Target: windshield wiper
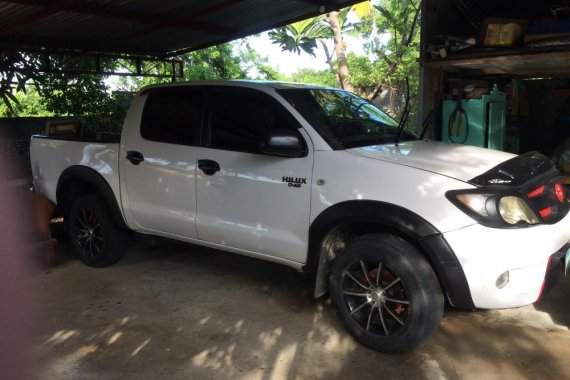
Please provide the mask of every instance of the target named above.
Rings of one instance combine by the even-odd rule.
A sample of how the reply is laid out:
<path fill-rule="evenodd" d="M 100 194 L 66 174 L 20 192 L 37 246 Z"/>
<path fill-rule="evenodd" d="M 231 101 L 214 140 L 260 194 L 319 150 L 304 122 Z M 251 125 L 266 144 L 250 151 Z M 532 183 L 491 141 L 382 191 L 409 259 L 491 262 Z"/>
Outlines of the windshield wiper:
<path fill-rule="evenodd" d="M 395 145 L 397 146 L 399 145 L 400 137 L 405 125 L 406 125 L 410 112 L 410 91 L 409 80 L 406 76 L 405 82 L 406 80 L 406 96 L 404 109 L 398 125 L 398 132 L 395 139 Z"/>

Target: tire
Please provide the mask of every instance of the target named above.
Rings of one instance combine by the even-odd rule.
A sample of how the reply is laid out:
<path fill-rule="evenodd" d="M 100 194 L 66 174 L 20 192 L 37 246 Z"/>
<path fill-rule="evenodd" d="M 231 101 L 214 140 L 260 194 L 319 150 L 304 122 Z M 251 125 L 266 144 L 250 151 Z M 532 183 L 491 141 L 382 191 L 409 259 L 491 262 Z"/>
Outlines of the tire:
<path fill-rule="evenodd" d="M 397 236 L 386 234 L 370 234 L 356 239 L 348 244 L 346 250 L 333 261 L 330 272 L 329 283 L 331 298 L 340 319 L 356 340 L 365 346 L 384 353 L 394 354 L 403 352 L 417 347 L 430 337 L 439 327 L 443 315 L 444 299 L 437 277 L 428 262 L 414 246 Z"/>
<path fill-rule="evenodd" d="M 105 202 L 96 194 L 90 194 L 77 199 L 72 205 L 69 214 L 68 227 L 69 239 L 77 255 L 83 262 L 89 266 L 99 268 L 108 266 L 116 263 L 122 259 L 126 250 L 128 242 L 128 237 L 125 231 L 118 228 L 113 220 Z"/>

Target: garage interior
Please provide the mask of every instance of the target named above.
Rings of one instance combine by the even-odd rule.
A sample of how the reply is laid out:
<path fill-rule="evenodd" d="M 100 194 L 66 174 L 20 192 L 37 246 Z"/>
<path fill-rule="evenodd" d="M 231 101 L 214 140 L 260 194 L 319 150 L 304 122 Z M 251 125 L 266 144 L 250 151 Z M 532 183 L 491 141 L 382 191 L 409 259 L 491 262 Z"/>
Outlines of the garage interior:
<path fill-rule="evenodd" d="M 426 0 L 423 5 L 424 15 L 422 29 L 422 95 L 423 117 L 427 116 L 431 108 L 436 106 L 437 112 L 431 123 L 431 136 L 444 141 L 463 142 L 468 129 L 471 133 L 466 143 L 519 154 L 531 151 L 538 151 L 554 159 L 560 170 L 568 172 L 570 167 L 564 168 L 568 147 L 567 139 L 570 135 L 570 4 L 566 1 L 520 1 L 516 2 L 497 0 L 470 1 Z M 461 121 L 452 119 L 460 97 L 470 120 L 469 127 L 458 125 Z"/>
<path fill-rule="evenodd" d="M 570 280 L 564 279 L 542 303 L 512 310 L 464 312 L 448 309 L 439 332 L 425 346 L 400 356 L 383 355 L 358 345 L 339 324 L 329 301 L 312 299 L 309 280 L 283 267 L 212 250 L 150 239 L 134 241 L 125 260 L 115 267 L 99 270 L 86 267 L 74 259 L 66 243 L 57 247 L 58 266 L 32 272 L 30 284 L 40 319 L 32 330 L 34 344 L 26 365 L 44 379 L 153 378 L 240 379 L 421 378 L 432 379 L 477 378 L 494 379 L 565 378 L 570 371 L 570 313 Z M 421 120 L 429 120 L 429 137 L 449 140 L 449 118 L 457 106 L 457 99 L 481 99 L 496 87 L 504 96 L 504 116 L 496 149 L 520 153 L 536 150 L 552 157 L 559 144 L 570 135 L 570 47 L 558 31 L 570 18 L 567 1 L 536 1 L 466 0 L 423 0 Z M 40 53 L 45 56 L 44 71 L 58 70 L 48 64 L 50 55 L 83 56 L 92 62 L 88 72 L 99 72 L 102 59 L 158 60 L 173 67 L 171 74 L 175 79 L 183 68 L 177 66 L 176 55 L 273 28 L 359 2 L 352 0 L 235 0 L 179 1 L 172 5 L 148 0 L 134 1 L 0 0 L 0 50 Z M 533 29 L 550 41 L 546 46 L 531 47 L 523 38 L 501 47 L 469 47 L 455 53 L 445 36 L 480 38 L 481 26 L 488 17 L 521 21 L 526 31 Z M 476 143 L 489 146 L 491 138 Z M 484 114 L 481 125 L 490 119 Z"/>

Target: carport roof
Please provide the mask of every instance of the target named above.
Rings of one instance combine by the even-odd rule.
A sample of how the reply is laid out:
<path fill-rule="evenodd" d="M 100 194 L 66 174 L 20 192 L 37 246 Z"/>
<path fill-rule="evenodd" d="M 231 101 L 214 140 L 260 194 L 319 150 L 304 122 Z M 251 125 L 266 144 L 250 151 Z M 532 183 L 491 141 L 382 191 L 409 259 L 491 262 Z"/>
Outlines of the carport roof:
<path fill-rule="evenodd" d="M 284 25 L 357 3 L 363 0 L 182 0 L 176 1 L 160 0 L 10 0 L 0 2 L 0 50 L 15 49 L 26 51 L 35 51 L 40 49 L 57 50 L 65 49 L 88 53 L 112 53 L 163 57 L 174 55 L 183 51 L 196 50 Z"/>

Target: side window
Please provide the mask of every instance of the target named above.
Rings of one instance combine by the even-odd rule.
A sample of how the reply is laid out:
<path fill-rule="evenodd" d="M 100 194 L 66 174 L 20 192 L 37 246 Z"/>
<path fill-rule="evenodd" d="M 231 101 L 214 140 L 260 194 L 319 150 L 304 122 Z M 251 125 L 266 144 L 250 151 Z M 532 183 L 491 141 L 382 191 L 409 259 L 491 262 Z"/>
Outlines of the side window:
<path fill-rule="evenodd" d="M 204 96 L 201 91 L 191 92 L 184 92 L 183 91 L 168 93 L 153 93 L 149 94 L 144 107 L 141 124 L 141 134 L 143 138 L 154 141 L 174 144 L 187 145 L 198 145 L 204 105 Z"/>
<path fill-rule="evenodd" d="M 259 143 L 266 132 L 271 129 L 294 129 L 298 127 L 291 115 L 276 101 L 266 94 L 253 90 L 233 89 L 215 90 L 212 100 L 212 111 L 210 144 L 212 148 L 253 153 L 259 153 Z"/>

